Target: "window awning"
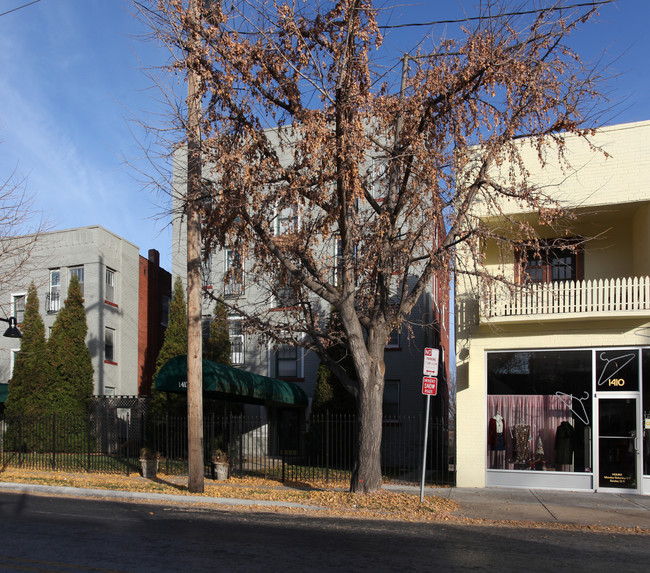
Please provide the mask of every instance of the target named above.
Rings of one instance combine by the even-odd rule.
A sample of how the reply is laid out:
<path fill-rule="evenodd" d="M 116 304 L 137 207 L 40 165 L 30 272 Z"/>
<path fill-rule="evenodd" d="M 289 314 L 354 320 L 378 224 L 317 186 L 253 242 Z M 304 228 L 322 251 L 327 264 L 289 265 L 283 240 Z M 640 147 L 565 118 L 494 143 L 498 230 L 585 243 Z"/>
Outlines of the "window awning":
<path fill-rule="evenodd" d="M 271 405 L 276 404 L 284 404 L 300 406 L 307 406 L 308 402 L 305 392 L 296 384 L 248 372 L 215 362 L 203 359 L 202 363 L 203 371 L 203 388 L 204 396 L 212 398 L 230 400 L 253 404 Z M 186 355 L 173 357 L 162 367 L 155 380 L 155 389 L 159 391 L 179 393 L 187 393 L 187 360 Z"/>

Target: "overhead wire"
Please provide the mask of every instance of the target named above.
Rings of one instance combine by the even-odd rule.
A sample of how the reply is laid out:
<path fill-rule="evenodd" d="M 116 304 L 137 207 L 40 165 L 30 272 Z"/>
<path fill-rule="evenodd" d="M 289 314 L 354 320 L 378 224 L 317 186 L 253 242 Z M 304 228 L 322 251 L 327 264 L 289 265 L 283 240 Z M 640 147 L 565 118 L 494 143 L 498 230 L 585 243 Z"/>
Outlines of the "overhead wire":
<path fill-rule="evenodd" d="M 42 0 L 34 0 L 25 4 L 9 10 L 2 13 L 0 13 L 0 17 L 4 16 L 11 13 L 27 7 L 31 5 L 35 4 L 41 1 Z"/>
<path fill-rule="evenodd" d="M 616 0 L 597 0 L 597 1 L 574 4 L 570 5 L 556 6 L 531 10 L 527 10 L 501 13 L 488 16 L 480 16 L 466 17 L 459 19 L 449 19 L 426 22 L 418 22 L 401 24 L 385 25 L 377 25 L 381 29 L 396 29 L 410 27 L 432 26 L 434 25 L 459 23 L 504 17 L 538 14 L 546 12 L 555 11 L 567 10 L 575 8 L 592 7 L 613 3 Z"/>

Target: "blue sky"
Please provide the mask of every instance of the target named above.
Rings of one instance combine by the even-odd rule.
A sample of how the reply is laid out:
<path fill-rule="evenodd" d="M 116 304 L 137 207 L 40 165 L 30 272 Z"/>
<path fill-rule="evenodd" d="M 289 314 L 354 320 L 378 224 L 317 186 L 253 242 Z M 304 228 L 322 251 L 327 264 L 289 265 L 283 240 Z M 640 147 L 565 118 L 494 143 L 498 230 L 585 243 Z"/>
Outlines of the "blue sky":
<path fill-rule="evenodd" d="M 27 191 L 35 198 L 34 206 L 58 229 L 98 224 L 136 244 L 144 256 L 151 247 L 160 251 L 162 265 L 171 271 L 171 237 L 165 199 L 143 185 L 142 178 L 129 163 L 144 166 L 136 139 L 146 139 L 138 125 L 127 119 L 139 115 L 152 124 L 160 110 L 157 94 L 141 68 L 163 64 L 166 54 L 140 39 L 144 31 L 125 0 L 41 0 L 35 4 L 0 17 L 0 181 L 6 179 L 14 169 L 27 178 Z M 605 87 L 609 95 L 620 103 L 604 116 L 608 124 L 650 119 L 650 2 L 646 0 L 620 0 L 617 4 L 603 7 L 597 22 L 586 27 L 576 38 L 576 47 L 589 59 L 605 50 L 617 77 Z M 438 1 L 404 3 L 392 11 L 391 23 L 457 18 L 463 16 L 462 4 L 470 15 L 478 0 Z M 402 46 L 405 39 L 423 33 L 418 28 L 389 34 L 386 46 Z M 0 14 L 26 4 L 30 0 L 0 0 Z"/>

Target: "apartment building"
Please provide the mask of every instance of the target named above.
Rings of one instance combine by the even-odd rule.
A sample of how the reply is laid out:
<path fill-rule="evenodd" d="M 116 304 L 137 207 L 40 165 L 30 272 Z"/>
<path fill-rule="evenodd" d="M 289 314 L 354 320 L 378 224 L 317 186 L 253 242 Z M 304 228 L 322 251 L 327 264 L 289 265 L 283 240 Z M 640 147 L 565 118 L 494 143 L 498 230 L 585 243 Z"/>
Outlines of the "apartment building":
<path fill-rule="evenodd" d="M 445 419 L 448 411 L 448 347 L 449 343 L 448 280 L 433 280 L 431 286 L 421 298 L 412 313 L 409 322 L 401 331 L 393 333 L 385 348 L 385 386 L 383 406 L 385 416 L 394 417 L 423 414 L 425 399 L 422 393 L 422 370 L 425 347 L 442 347 L 441 370 L 437 396 L 433 398 L 431 410 L 436 417 Z M 279 346 L 263 341 L 258 335 L 244 332 L 240 317 L 233 311 L 229 317 L 232 365 L 237 368 L 300 385 L 311 402 L 316 386 L 316 375 L 320 361 L 317 355 L 299 346 L 283 345 Z M 264 285 L 247 280 L 247 270 L 256 262 L 251 259 L 239 262 L 237 253 L 230 250 L 216 250 L 203 262 L 203 291 L 222 297 L 240 308 L 251 309 L 263 306 L 272 314 L 275 310 L 280 314 L 285 306 L 283 300 L 284 292 L 272 284 Z M 182 147 L 175 153 L 174 174 L 175 201 L 172 237 L 172 274 L 186 281 L 187 263 L 186 225 L 180 200 L 185 194 L 186 153 Z M 276 213 L 277 234 L 296 223 L 297 216 L 288 209 Z M 214 306 L 209 297 L 204 297 L 203 319 L 209 323 Z M 334 243 L 331 247 L 333 259 L 336 255 Z M 385 428 L 385 434 L 391 430 Z"/>
<path fill-rule="evenodd" d="M 94 394 L 102 396 L 134 396 L 149 390 L 156 356 L 162 342 L 170 298 L 171 278 L 169 273 L 160 268 L 158 254 L 155 250 L 150 251 L 148 259 L 140 256 L 138 247 L 100 226 L 99 225 L 44 233 L 36 239 L 33 250 L 19 284 L 7 285 L 0 295 L 4 315 L 15 317 L 19 326 L 24 312 L 27 289 L 31 281 L 36 285 L 47 337 L 66 298 L 70 278 L 75 275 L 81 284 L 88 328 L 87 341 L 94 371 Z M 11 379 L 14 353 L 20 349 L 20 339 L 0 338 L 0 384 L 9 384 Z"/>
<path fill-rule="evenodd" d="M 463 487 L 497 486 L 642 493 L 650 495 L 650 154 L 646 146 L 650 136 L 650 121 L 602 127 L 591 140 L 606 154 L 593 150 L 578 137 L 566 136 L 567 153 L 572 169 L 565 173 L 553 161 L 542 167 L 535 152 L 523 156 L 532 181 L 541 186 L 576 216 L 561 227 L 545 226 L 536 213 L 505 206 L 506 212 L 530 223 L 542 241 L 541 250 L 528 252 L 525 246 L 508 250 L 489 240 L 482 245 L 488 272 L 512 280 L 514 287 L 459 276 L 456 285 L 457 419 L 457 485 Z M 500 225 L 499 218 L 483 213 L 485 225 Z"/>

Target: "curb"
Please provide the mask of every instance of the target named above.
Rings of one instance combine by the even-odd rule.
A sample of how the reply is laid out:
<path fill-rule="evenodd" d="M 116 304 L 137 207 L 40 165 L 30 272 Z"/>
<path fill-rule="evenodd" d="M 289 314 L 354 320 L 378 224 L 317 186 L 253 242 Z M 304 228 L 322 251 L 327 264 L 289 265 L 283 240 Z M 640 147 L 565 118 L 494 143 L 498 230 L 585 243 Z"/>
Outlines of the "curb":
<path fill-rule="evenodd" d="M 283 501 L 257 500 L 229 498 L 218 498 L 205 496 L 162 494 L 101 489 L 95 489 L 60 486 L 50 486 L 35 484 L 26 484 L 6 482 L 0 482 L 0 491 L 10 491 L 20 493 L 41 493 L 61 495 L 72 495 L 81 497 L 125 499 L 148 501 L 170 501 L 182 503 L 201 503 L 230 506 L 264 506 L 292 508 L 320 511 L 328 509 L 323 507 Z"/>

